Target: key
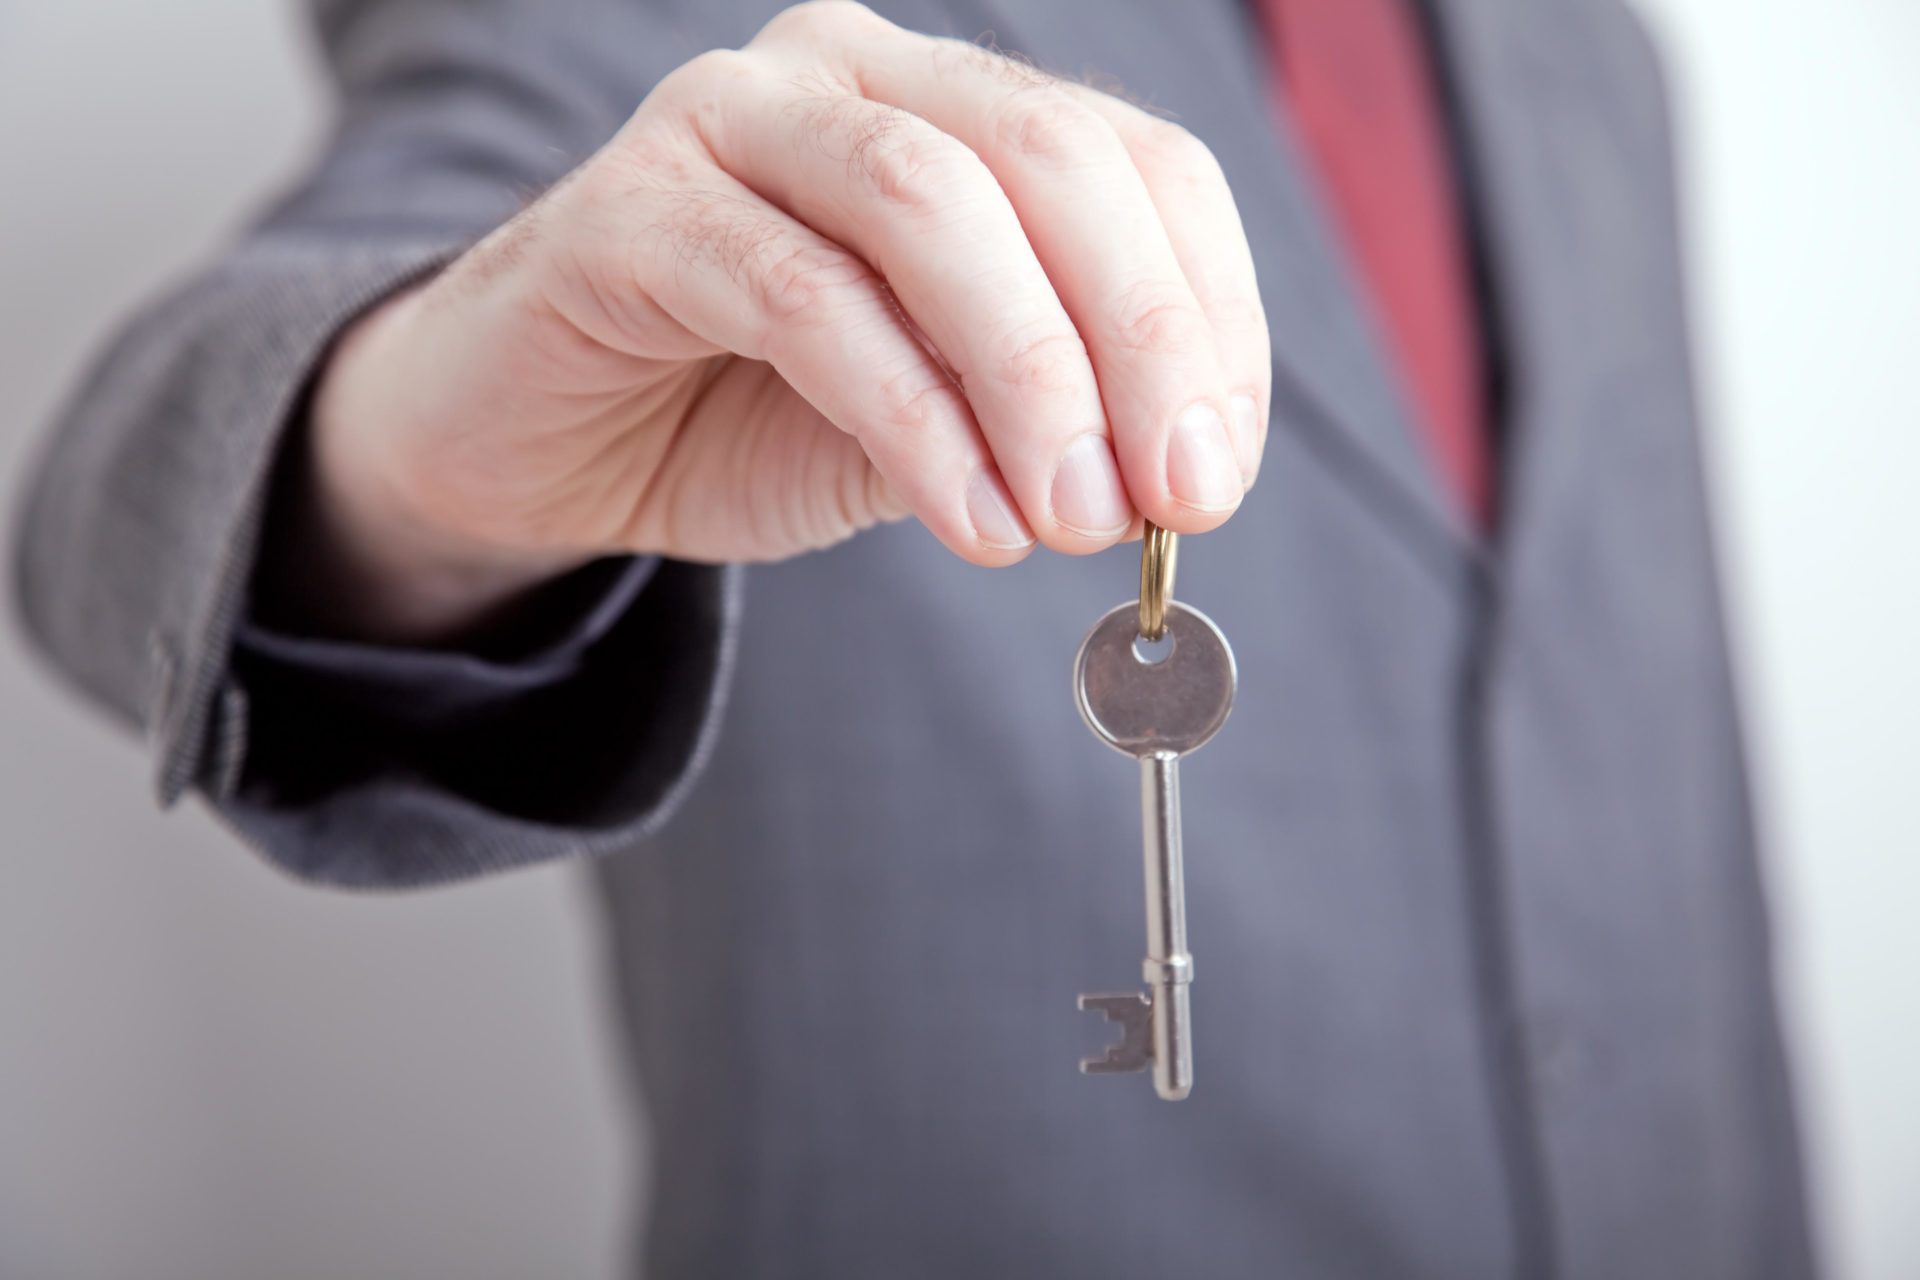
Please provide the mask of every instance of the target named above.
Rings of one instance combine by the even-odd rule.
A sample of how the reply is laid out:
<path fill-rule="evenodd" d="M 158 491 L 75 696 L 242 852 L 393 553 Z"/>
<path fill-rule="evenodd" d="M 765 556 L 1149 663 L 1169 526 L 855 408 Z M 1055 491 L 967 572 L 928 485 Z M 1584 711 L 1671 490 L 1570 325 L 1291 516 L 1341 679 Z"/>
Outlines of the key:
<path fill-rule="evenodd" d="M 1189 986 L 1194 966 L 1187 949 L 1178 774 L 1179 759 L 1209 741 L 1228 719 L 1237 683 L 1236 661 L 1222 632 L 1206 615 L 1170 599 L 1168 568 L 1154 572 L 1154 535 L 1171 538 L 1150 525 L 1142 602 L 1120 605 L 1099 619 L 1080 648 L 1075 667 L 1076 700 L 1084 720 L 1103 742 L 1140 761 L 1146 892 L 1147 954 L 1142 966 L 1148 992 L 1081 995 L 1078 1005 L 1119 1025 L 1122 1035 L 1102 1056 L 1081 1061 L 1082 1072 L 1099 1074 L 1153 1070 L 1156 1092 L 1167 1101 L 1187 1098 L 1192 1086 Z M 1142 632 L 1154 620 L 1163 620 L 1163 635 L 1155 642 Z M 1172 557 L 1165 543 L 1158 554 L 1164 566 Z"/>

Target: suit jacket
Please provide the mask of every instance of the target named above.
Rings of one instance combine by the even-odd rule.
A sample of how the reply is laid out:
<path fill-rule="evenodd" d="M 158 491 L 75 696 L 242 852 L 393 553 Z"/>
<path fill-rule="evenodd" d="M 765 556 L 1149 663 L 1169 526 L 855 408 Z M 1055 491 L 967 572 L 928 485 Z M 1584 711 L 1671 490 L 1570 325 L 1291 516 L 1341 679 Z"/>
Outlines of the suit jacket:
<path fill-rule="evenodd" d="M 1273 430 L 1260 484 L 1230 524 L 1184 548 L 1180 589 L 1236 641 L 1242 686 L 1232 722 L 1184 771 L 1198 1083 L 1189 1102 L 1162 1104 L 1142 1079 L 1078 1076 L 1106 1029 L 1073 1009 L 1075 992 L 1131 984 L 1142 943 L 1136 772 L 1087 736 L 1069 697 L 1069 659 L 1093 619 L 1134 592 L 1137 548 L 987 571 L 963 565 L 910 524 L 779 565 L 607 564 L 565 586 L 549 640 L 513 653 L 392 652 L 269 633 L 248 623 L 248 586 L 278 443 L 329 340 L 352 315 L 454 255 L 606 139 L 659 76 L 702 49 L 746 41 L 778 0 L 345 0 L 318 12 L 343 107 L 312 174 L 232 249 L 128 325 L 55 433 L 25 509 L 17 594 L 32 631 L 71 679 L 150 736 L 162 799 L 198 790 L 251 846 L 295 876 L 357 888 L 423 885 L 541 860 L 622 851 L 597 863 L 657 1168 L 645 1257 L 652 1276 L 859 1276 L 1804 1277 L 1812 1268 L 1743 766 L 1706 515 L 1682 309 L 1665 96 L 1647 41 L 1614 0 L 1439 0 L 1434 15 L 1495 340 L 1505 476 L 1498 537 L 1466 527 L 1438 484 L 1297 155 L 1273 127 L 1251 18 L 1228 0 L 903 0 L 880 6 L 905 26 L 997 41 L 1067 72 L 1098 71 L 1174 115 L 1215 149 L 1245 214 L 1274 339 Z"/>

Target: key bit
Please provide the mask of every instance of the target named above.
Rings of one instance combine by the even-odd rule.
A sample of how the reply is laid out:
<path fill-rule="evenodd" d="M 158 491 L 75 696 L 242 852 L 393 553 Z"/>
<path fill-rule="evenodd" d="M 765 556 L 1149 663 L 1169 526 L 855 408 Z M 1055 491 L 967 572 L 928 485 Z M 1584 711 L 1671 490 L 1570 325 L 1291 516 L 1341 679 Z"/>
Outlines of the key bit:
<path fill-rule="evenodd" d="M 1107 994 L 1083 994 L 1078 997 L 1078 1006 L 1082 1011 L 1098 1012 L 1122 1030 L 1119 1040 L 1107 1046 L 1102 1056 L 1081 1059 L 1080 1070 L 1087 1074 L 1111 1074 L 1141 1072 L 1147 1069 L 1153 1060 L 1152 1002 L 1148 996 L 1137 992 Z"/>

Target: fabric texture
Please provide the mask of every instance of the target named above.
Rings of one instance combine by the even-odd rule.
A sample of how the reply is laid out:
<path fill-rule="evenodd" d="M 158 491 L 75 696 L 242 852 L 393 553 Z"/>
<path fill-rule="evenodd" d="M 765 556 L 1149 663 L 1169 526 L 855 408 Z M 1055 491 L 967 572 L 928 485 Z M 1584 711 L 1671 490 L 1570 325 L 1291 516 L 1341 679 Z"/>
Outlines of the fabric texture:
<path fill-rule="evenodd" d="M 1275 345 L 1273 424 L 1260 484 L 1228 525 L 1183 547 L 1180 591 L 1234 639 L 1242 690 L 1228 727 L 1183 770 L 1198 1079 L 1188 1102 L 1162 1104 L 1143 1079 L 1079 1076 L 1106 1028 L 1074 1011 L 1074 994 L 1134 982 L 1142 941 L 1137 772 L 1086 735 L 1065 678 L 1084 629 L 1136 589 L 1137 549 L 977 570 L 905 524 L 775 566 L 651 565 L 629 601 L 492 696 L 432 698 L 477 655 L 376 655 L 240 631 L 271 468 L 330 340 L 356 313 L 444 262 L 605 141 L 658 78 L 702 49 L 746 42 L 778 0 L 341 0 L 318 10 L 343 101 L 336 136 L 313 172 L 234 247 L 123 331 L 55 430 L 24 509 L 16 592 L 30 630 L 63 673 L 151 740 L 163 799 L 193 788 L 272 864 L 322 884 L 398 888 L 596 851 L 619 992 L 657 1170 L 640 1258 L 649 1277 L 1239 1276 L 1798 1280 L 1814 1270 L 1698 450 L 1663 91 L 1653 51 L 1615 0 L 1436 0 L 1438 81 L 1458 135 L 1508 460 L 1498 540 L 1483 539 L 1441 479 L 1296 141 L 1270 128 L 1271 86 L 1252 13 L 1228 0 L 900 0 L 879 7 L 904 26 L 1017 48 L 1043 64 L 1102 74 L 1183 123 L 1214 149 L 1246 219 Z"/>

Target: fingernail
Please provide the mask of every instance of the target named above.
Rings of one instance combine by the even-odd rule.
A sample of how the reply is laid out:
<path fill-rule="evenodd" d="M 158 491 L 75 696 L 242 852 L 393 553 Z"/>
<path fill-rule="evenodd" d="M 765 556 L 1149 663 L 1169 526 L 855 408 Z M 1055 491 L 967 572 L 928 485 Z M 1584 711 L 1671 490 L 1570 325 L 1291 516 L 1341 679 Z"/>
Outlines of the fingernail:
<path fill-rule="evenodd" d="M 1188 407 L 1175 422 L 1168 450 L 1168 485 L 1174 497 L 1189 507 L 1205 511 L 1225 510 L 1237 504 L 1244 491 L 1241 477 L 1223 421 L 1215 409 L 1204 403 Z"/>
<path fill-rule="evenodd" d="M 1234 426 L 1233 441 L 1236 464 L 1242 478 L 1243 489 L 1250 486 L 1258 465 L 1259 455 L 1259 422 L 1257 405 L 1250 395 L 1234 395 L 1228 402 Z"/>
<path fill-rule="evenodd" d="M 1109 445 L 1103 435 L 1089 434 L 1077 438 L 1065 453 L 1055 473 L 1051 493 L 1054 516 L 1059 523 L 1085 536 L 1104 537 L 1122 532 L 1132 520 L 1132 512 Z"/>
<path fill-rule="evenodd" d="M 987 468 L 976 472 L 969 483 L 966 498 L 968 512 L 980 542 L 989 548 L 1010 550 L 1026 547 L 1035 541 L 1034 535 L 1014 505 L 1002 479 L 994 469 Z"/>

